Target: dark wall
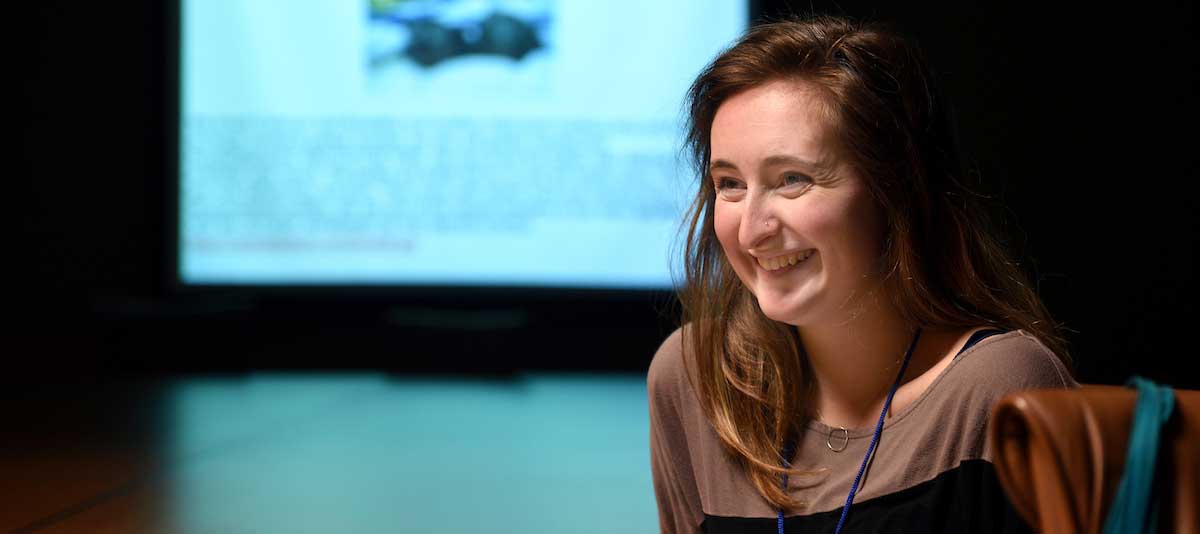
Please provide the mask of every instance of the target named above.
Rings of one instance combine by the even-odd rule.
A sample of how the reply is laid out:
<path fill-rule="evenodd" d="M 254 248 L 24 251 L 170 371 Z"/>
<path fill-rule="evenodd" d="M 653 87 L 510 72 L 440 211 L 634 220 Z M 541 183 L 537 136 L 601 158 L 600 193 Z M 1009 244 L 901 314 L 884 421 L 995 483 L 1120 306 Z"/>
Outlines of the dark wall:
<path fill-rule="evenodd" d="M 170 175 L 164 133 L 171 123 L 163 84 L 172 48 L 165 43 L 167 14 L 160 2 L 82 3 L 20 7 L 14 17 L 20 141 L 14 170 L 7 173 L 17 188 L 18 248 L 8 261 L 16 267 L 10 358 L 19 369 L 69 374 L 217 370 L 269 367 L 381 367 L 399 369 L 504 371 L 516 367 L 642 369 L 671 322 L 667 295 L 619 296 L 582 292 L 568 296 L 509 294 L 448 298 L 393 295 L 253 299 L 218 295 L 178 297 L 164 286 Z M 949 5 L 935 9 L 847 2 L 762 2 L 760 12 L 771 16 L 810 9 L 892 19 L 918 38 L 931 57 L 958 113 L 964 145 L 988 191 L 1008 206 L 1007 227 L 1015 247 L 1055 317 L 1067 326 L 1081 380 L 1117 384 L 1134 372 L 1179 385 L 1200 386 L 1196 376 L 1184 373 L 1190 351 L 1178 350 L 1194 319 L 1195 155 L 1192 149 L 1195 81 L 1193 6 L 1143 3 L 1116 10 Z"/>
<path fill-rule="evenodd" d="M 102 295 L 148 297 L 159 293 L 156 269 L 163 251 L 157 229 L 163 225 L 163 154 L 161 142 L 163 96 L 159 83 L 164 52 L 160 17 L 152 2 L 110 4 L 50 2 L 18 7 L 9 24 L 15 66 L 8 77 L 19 85 L 17 100 L 19 144 L 14 170 L 6 173 L 20 188 L 12 203 L 18 212 L 17 250 L 8 256 L 15 269 L 10 315 L 16 323 L 7 336 L 15 340 L 15 350 L 5 352 L 18 368 L 43 368 L 68 372 L 90 372 L 103 365 L 98 351 L 103 334 L 91 309 L 94 298 Z"/>
<path fill-rule="evenodd" d="M 1196 213 L 1196 159 L 1190 125 L 1195 115 L 1195 71 L 1193 6 L 1155 2 L 1110 9 L 1037 6 L 1036 10 L 1003 2 L 984 8 L 958 6 L 920 12 L 898 10 L 880 15 L 897 18 L 920 37 L 941 71 L 958 110 L 964 141 L 984 179 L 1012 210 L 1012 234 L 1026 243 L 1025 263 L 1036 272 L 1040 291 L 1059 321 L 1066 323 L 1081 376 L 1095 382 L 1119 382 L 1137 371 L 1176 384 L 1200 385 L 1196 374 L 1189 374 L 1184 338 L 1195 319 L 1194 254 Z"/>

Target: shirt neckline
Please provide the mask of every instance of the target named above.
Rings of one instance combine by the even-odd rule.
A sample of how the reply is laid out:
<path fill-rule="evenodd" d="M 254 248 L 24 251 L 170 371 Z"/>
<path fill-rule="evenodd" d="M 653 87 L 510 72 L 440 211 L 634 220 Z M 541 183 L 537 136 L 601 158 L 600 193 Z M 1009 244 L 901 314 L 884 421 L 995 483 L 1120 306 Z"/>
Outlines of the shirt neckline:
<path fill-rule="evenodd" d="M 980 346 L 997 339 L 1010 337 L 1021 334 L 1022 330 L 1011 330 L 1006 332 L 990 335 L 980 340 L 970 347 L 955 355 L 952 361 L 914 401 L 895 414 L 892 418 L 884 422 L 883 428 L 887 429 L 901 422 L 930 396 L 945 377 L 968 355 L 975 351 Z M 807 428 L 817 431 L 826 436 L 835 431 L 839 440 L 842 436 L 840 427 L 832 427 L 814 419 L 808 419 Z M 847 439 L 871 438 L 874 434 L 875 424 L 868 427 L 846 428 Z"/>

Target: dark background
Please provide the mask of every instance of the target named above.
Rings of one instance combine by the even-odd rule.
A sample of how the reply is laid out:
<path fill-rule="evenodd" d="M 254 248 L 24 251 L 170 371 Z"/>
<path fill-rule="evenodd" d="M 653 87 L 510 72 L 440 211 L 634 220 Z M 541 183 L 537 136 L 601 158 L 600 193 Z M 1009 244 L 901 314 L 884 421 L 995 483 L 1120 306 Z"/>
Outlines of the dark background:
<path fill-rule="evenodd" d="M 17 215 L 17 246 L 6 256 L 13 272 L 3 353 L 9 380 L 18 382 L 269 369 L 382 369 L 400 372 L 510 372 L 523 369 L 644 370 L 659 342 L 675 326 L 670 294 L 655 293 L 523 291 L 413 292 L 372 290 L 262 294 L 228 291 L 178 293 L 171 286 L 173 96 L 170 92 L 175 50 L 169 2 L 135 2 L 46 2 L 10 7 L 10 83 L 17 85 L 18 143 L 14 168 L 6 173 Z M 1005 228 L 1052 313 L 1066 326 L 1080 381 L 1118 384 L 1134 373 L 1181 387 L 1200 388 L 1185 337 L 1193 332 L 1196 156 L 1192 149 L 1196 61 L 1192 4 L 1141 3 L 1115 10 L 1024 5 L 905 7 L 854 2 L 762 2 L 753 4 L 759 17 L 814 10 L 895 20 L 926 48 L 956 109 L 966 151 L 977 168 L 985 190 L 1007 205 Z"/>

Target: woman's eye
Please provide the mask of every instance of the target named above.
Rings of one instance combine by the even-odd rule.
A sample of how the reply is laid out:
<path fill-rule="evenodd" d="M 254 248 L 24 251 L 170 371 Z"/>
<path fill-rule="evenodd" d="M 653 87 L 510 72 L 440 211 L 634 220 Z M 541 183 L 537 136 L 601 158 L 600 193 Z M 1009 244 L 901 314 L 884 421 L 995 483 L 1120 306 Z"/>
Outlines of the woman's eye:
<path fill-rule="evenodd" d="M 744 184 L 735 179 L 729 178 L 719 178 L 713 181 L 717 194 L 723 199 L 727 201 L 738 201 L 743 197 L 746 191 Z"/>
<path fill-rule="evenodd" d="M 811 178 L 805 175 L 801 174 L 794 173 L 791 173 L 784 175 L 783 180 L 784 185 L 787 186 L 807 183 L 811 182 Z"/>
<path fill-rule="evenodd" d="M 738 188 L 740 184 L 735 180 L 728 178 L 721 178 L 716 181 L 716 187 L 718 190 L 722 190 Z"/>

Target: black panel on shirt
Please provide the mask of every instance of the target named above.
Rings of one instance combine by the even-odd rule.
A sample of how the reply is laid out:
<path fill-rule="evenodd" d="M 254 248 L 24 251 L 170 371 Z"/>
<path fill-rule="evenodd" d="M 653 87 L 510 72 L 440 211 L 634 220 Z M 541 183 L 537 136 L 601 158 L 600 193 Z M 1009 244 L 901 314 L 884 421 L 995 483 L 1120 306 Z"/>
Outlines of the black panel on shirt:
<path fill-rule="evenodd" d="M 984 460 L 964 460 L 959 466 L 944 472 L 933 479 L 897 492 L 853 504 L 842 531 L 847 533 L 906 532 L 935 533 L 1027 533 L 1033 531 L 1019 516 L 1003 492 L 991 463 Z M 709 534 L 742 533 L 777 533 L 777 518 L 748 518 L 713 516 L 706 513 L 700 529 Z M 812 515 L 787 517 L 784 526 L 787 533 L 833 532 L 841 515 L 841 508 Z"/>

